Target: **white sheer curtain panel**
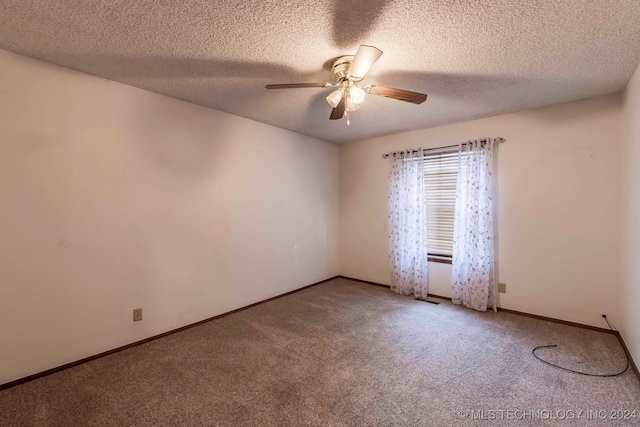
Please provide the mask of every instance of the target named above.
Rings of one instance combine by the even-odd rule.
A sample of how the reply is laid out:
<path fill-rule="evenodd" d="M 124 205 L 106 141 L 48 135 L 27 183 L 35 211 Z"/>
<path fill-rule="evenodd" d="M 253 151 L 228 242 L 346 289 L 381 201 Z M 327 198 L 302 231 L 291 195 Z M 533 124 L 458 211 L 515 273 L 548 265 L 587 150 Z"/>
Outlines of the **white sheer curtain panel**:
<path fill-rule="evenodd" d="M 427 217 L 423 149 L 394 153 L 389 156 L 389 192 L 390 258 L 392 270 L 391 279 L 391 289 L 400 294 L 413 294 L 416 299 L 427 300 L 428 293 Z"/>
<path fill-rule="evenodd" d="M 497 170 L 497 154 L 499 140 L 489 138 L 485 140 L 475 140 L 459 146 L 459 161 L 455 210 L 452 264 L 452 300 L 454 304 L 459 304 L 483 312 L 492 307 L 497 311 Z"/>

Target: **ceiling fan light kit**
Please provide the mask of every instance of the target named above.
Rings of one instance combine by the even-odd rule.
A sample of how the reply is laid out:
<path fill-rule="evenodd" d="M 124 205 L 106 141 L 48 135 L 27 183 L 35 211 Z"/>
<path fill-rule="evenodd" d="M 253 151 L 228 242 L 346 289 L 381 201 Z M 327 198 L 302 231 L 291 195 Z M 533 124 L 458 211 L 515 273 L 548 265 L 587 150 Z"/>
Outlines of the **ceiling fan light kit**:
<path fill-rule="evenodd" d="M 380 85 L 368 85 L 363 89 L 359 84 L 382 54 L 382 51 L 372 46 L 361 45 L 355 56 L 349 55 L 339 57 L 333 62 L 331 72 L 336 83 L 309 83 L 287 84 L 274 84 L 266 85 L 266 89 L 281 89 L 314 87 L 323 88 L 336 88 L 325 99 L 333 109 L 330 116 L 330 120 L 337 120 L 347 117 L 347 125 L 350 125 L 349 113 L 358 110 L 368 94 L 376 95 L 399 100 L 416 104 L 420 104 L 426 100 L 428 95 Z"/>

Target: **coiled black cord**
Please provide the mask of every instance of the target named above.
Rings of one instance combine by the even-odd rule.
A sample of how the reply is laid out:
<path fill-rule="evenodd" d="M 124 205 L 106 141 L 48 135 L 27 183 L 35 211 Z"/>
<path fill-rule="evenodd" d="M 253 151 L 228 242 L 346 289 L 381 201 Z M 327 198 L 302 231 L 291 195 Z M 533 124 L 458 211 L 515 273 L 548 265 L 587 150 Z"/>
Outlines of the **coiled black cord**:
<path fill-rule="evenodd" d="M 546 364 L 565 371 L 577 374 L 593 377 L 614 377 L 619 376 L 623 374 L 629 369 L 630 365 L 630 361 L 628 356 L 623 347 L 623 351 L 627 361 L 625 369 L 620 372 L 612 374 L 594 374 L 578 371 L 557 365 L 547 361 L 543 359 L 536 355 L 536 350 L 543 348 L 555 348 L 558 346 L 554 344 L 555 345 L 544 345 L 536 347 L 532 351 L 533 356 L 540 361 Z M 612 326 L 604 314 L 603 317 L 612 331 L 616 331 Z"/>

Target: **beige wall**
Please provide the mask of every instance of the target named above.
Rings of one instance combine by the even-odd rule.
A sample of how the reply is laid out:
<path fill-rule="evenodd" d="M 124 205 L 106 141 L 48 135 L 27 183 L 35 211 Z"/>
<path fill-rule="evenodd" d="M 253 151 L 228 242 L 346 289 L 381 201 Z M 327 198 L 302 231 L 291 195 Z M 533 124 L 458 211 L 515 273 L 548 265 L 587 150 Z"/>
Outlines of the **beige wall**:
<path fill-rule="evenodd" d="M 508 140 L 499 150 L 499 245 L 500 281 L 507 283 L 507 294 L 501 294 L 500 305 L 505 308 L 606 328 L 600 314 L 607 313 L 612 321 L 616 321 L 619 263 L 620 148 L 622 137 L 622 96 L 609 96 L 599 98 L 352 143 L 340 147 L 340 245 L 341 275 L 388 284 L 389 276 L 387 225 L 387 162 L 380 157 L 382 153 L 405 148 L 447 146 L 466 139 L 489 136 L 502 136 Z M 431 293 L 450 296 L 451 269 L 449 265 L 430 263 Z M 429 115 L 428 102 L 420 107 Z"/>
<path fill-rule="evenodd" d="M 339 150 L 337 145 L 5 52 L 0 50 L 0 384 L 24 376 L 135 341 L 338 275 L 338 194 Z M 132 323 L 132 308 L 143 307 L 144 321 Z"/>
<path fill-rule="evenodd" d="M 622 239 L 622 275 L 620 296 L 622 319 L 620 327 L 624 339 L 636 363 L 640 365 L 640 214 L 640 66 L 629 84 L 625 94 L 625 143 L 623 149 L 623 203 L 621 227 Z"/>

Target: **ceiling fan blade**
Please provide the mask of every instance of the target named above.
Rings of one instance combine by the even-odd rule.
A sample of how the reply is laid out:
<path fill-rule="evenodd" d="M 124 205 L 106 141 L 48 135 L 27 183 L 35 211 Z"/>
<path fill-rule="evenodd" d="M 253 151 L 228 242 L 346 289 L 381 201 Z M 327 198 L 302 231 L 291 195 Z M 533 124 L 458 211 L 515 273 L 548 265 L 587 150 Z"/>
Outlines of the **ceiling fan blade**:
<path fill-rule="evenodd" d="M 279 89 L 300 88 L 309 88 L 316 87 L 323 88 L 331 85 L 328 83 L 294 83 L 292 84 L 270 84 L 265 86 L 266 89 Z"/>
<path fill-rule="evenodd" d="M 383 53 L 382 51 L 372 46 L 365 45 L 361 45 L 358 50 L 352 62 L 348 71 L 348 74 L 353 77 L 359 79 L 363 78 Z"/>
<path fill-rule="evenodd" d="M 330 120 L 338 120 L 343 118 L 344 117 L 345 109 L 345 97 L 342 97 L 338 104 L 332 111 L 330 116 Z"/>
<path fill-rule="evenodd" d="M 398 100 L 412 103 L 417 104 L 421 104 L 427 99 L 427 95 L 425 94 L 409 91 L 385 86 L 375 85 L 371 85 L 367 87 L 367 92 L 371 94 L 390 98 Z"/>

